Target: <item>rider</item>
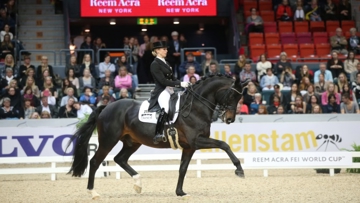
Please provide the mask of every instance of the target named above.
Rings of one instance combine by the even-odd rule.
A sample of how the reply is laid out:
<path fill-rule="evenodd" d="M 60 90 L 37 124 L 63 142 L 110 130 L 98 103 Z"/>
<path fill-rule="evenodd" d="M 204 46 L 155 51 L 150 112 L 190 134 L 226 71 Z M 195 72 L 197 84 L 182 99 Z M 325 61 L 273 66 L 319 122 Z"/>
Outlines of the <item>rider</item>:
<path fill-rule="evenodd" d="M 184 88 L 188 87 L 189 83 L 185 82 L 181 82 L 174 77 L 172 68 L 168 64 L 165 60 L 168 51 L 167 48 L 167 43 L 164 41 L 153 42 L 153 48 L 152 53 L 155 57 L 155 58 L 150 67 L 150 71 L 153 77 L 155 83 L 155 87 L 151 94 L 149 109 L 154 107 L 159 104 L 161 111 L 157 122 L 155 135 L 154 139 L 154 143 L 156 144 L 163 139 L 164 135 L 163 136 L 164 124 L 167 119 L 167 114 L 169 109 L 169 105 L 170 95 L 174 93 L 173 87 L 184 87 Z"/>

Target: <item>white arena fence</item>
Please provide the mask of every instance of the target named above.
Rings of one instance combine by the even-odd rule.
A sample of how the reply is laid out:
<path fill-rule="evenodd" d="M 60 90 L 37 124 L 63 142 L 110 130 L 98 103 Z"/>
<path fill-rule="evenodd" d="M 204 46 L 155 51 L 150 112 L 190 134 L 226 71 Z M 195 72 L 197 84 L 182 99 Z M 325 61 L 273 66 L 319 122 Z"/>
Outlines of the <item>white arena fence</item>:
<path fill-rule="evenodd" d="M 0 168 L 0 175 L 31 174 L 51 174 L 51 180 L 57 180 L 57 174 L 63 174 L 69 171 L 70 167 L 57 167 L 57 163 L 70 163 L 73 159 L 70 157 L 19 157 L 15 158 L 0 158 L 0 164 L 28 164 L 51 163 L 51 167 L 13 168 Z M 195 153 L 192 160 L 196 160 L 196 164 L 190 164 L 188 168 L 189 171 L 197 171 L 197 177 L 201 178 L 202 171 L 219 170 L 234 170 L 236 169 L 226 154 L 199 154 Z M 133 155 L 130 159 L 130 161 L 162 161 L 179 160 L 179 164 L 166 165 L 162 164 L 152 165 L 135 165 L 131 166 L 138 172 L 147 171 L 147 172 L 154 171 L 178 171 L 181 157 L 181 154 L 152 154 L 150 155 Z M 263 167 L 249 166 L 246 163 L 242 163 L 244 170 L 251 169 L 263 170 L 263 176 L 268 177 L 268 170 L 285 169 L 315 169 L 320 168 L 330 169 L 330 176 L 334 176 L 334 169 L 339 167 L 339 165 L 329 165 L 309 164 L 305 166 L 285 165 Z M 120 172 L 125 172 L 119 165 L 111 166 L 105 165 L 107 166 L 100 165 L 100 166 L 97 172 L 116 172 L 116 179 L 120 179 Z M 202 160 L 223 160 L 225 159 L 229 160 L 229 164 L 203 164 Z M 240 159 L 244 159 L 248 156 L 252 156 L 260 153 L 237 153 L 236 156 Z M 351 158 L 356 157 L 360 157 L 360 152 L 348 152 Z M 360 163 L 353 163 L 345 168 L 360 168 Z M 106 157 L 105 161 L 112 161 L 115 155 L 110 155 Z M 275 154 L 284 154 L 282 153 L 272 153 Z M 291 154 L 290 152 L 285 154 Z"/>

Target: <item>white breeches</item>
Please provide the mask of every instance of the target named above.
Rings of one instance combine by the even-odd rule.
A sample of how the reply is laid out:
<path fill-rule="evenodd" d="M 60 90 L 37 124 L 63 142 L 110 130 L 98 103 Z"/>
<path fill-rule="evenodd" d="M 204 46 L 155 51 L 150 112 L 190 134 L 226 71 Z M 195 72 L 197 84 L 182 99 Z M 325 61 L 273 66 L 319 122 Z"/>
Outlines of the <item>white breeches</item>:
<path fill-rule="evenodd" d="M 169 104 L 170 96 L 171 96 L 169 91 L 166 88 L 165 91 L 164 89 L 160 95 L 159 94 L 158 101 L 160 108 L 164 108 L 165 112 L 168 113 L 169 109 Z"/>

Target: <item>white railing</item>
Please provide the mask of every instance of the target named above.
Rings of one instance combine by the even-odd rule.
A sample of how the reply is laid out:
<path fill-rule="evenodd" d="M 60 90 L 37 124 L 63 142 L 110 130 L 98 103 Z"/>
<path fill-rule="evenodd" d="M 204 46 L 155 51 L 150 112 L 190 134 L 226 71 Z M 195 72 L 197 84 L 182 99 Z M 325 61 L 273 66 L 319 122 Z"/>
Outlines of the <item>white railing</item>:
<path fill-rule="evenodd" d="M 57 163 L 70 163 L 73 159 L 70 157 L 20 157 L 16 158 L 0 158 L 0 164 L 22 164 L 51 163 L 51 167 L 17 168 L 0 168 L 0 175 L 27 174 L 51 174 L 51 180 L 56 180 L 56 174 L 69 172 L 70 167 L 57 167 Z M 235 167 L 225 153 L 221 154 L 202 154 L 194 154 L 193 160 L 196 160 L 196 164 L 190 164 L 188 170 L 191 171 L 197 171 L 197 177 L 201 179 L 201 172 L 208 170 L 235 170 Z M 181 154 L 150 154 L 148 155 L 133 155 L 130 159 L 130 161 L 158 161 L 181 160 Z M 248 167 L 245 162 L 242 165 L 244 169 L 254 169 L 263 170 L 264 177 L 268 177 L 268 169 L 303 169 L 326 168 L 330 169 L 330 176 L 334 176 L 334 168 L 339 168 L 335 166 L 328 166 L 322 167 L 318 165 L 309 165 L 301 167 L 297 166 L 293 166 L 263 167 Z M 179 170 L 179 164 L 166 165 L 162 164 L 155 165 L 134 165 L 133 167 L 137 172 L 146 171 L 175 171 Z M 100 165 L 98 172 L 116 172 L 116 179 L 120 179 L 120 173 L 125 171 L 119 166 L 104 166 Z M 203 164 L 201 160 L 219 160 L 221 159 L 227 159 L 230 164 Z M 246 153 L 237 153 L 236 155 L 239 159 L 243 159 L 246 155 Z M 346 168 L 360 168 L 360 163 L 354 163 L 349 167 Z M 351 157 L 360 157 L 360 152 L 351 152 Z M 114 156 L 108 156 L 104 161 L 109 161 L 113 160 Z"/>

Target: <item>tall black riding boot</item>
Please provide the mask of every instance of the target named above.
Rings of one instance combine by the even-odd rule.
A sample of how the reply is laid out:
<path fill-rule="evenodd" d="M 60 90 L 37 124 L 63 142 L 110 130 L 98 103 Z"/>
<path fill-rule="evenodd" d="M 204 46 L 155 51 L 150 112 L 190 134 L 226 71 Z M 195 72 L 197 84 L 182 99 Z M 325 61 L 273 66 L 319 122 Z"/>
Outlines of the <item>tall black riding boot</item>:
<path fill-rule="evenodd" d="M 158 119 L 156 126 L 155 137 L 153 139 L 154 144 L 157 144 L 161 141 L 166 142 L 167 140 L 164 134 L 163 133 L 164 129 L 164 125 L 167 119 L 167 114 L 164 109 L 165 108 L 162 108 L 160 113 Z"/>

